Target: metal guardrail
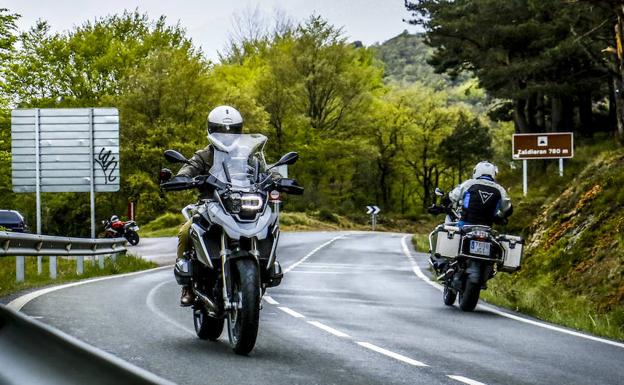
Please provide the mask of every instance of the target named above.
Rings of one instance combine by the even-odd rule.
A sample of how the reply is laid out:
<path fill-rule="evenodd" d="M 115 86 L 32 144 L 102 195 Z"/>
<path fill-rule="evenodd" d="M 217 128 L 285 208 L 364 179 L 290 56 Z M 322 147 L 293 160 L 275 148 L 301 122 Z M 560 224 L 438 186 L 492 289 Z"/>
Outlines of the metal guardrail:
<path fill-rule="evenodd" d="M 50 277 L 56 279 L 57 257 L 76 257 L 78 274 L 82 274 L 84 270 L 84 256 L 100 256 L 99 261 L 100 268 L 103 268 L 105 255 L 114 255 L 126 252 L 126 238 L 96 239 L 41 235 L 0 231 L 0 256 L 16 256 L 16 281 L 24 281 L 24 256 L 39 256 L 38 270 L 41 274 L 41 257 L 50 256 Z"/>
<path fill-rule="evenodd" d="M 60 331 L 0 305 L 0 383 L 5 384 L 96 384 L 134 384 L 138 385 L 157 384 L 168 385 L 172 383 L 153 374 L 83 342 Z"/>

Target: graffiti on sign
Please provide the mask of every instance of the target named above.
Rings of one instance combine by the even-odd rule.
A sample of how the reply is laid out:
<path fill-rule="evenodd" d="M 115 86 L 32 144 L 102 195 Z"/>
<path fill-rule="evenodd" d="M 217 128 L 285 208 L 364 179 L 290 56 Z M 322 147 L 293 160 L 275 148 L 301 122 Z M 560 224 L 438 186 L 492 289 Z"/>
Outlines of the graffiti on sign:
<path fill-rule="evenodd" d="M 100 165 L 105 176 L 105 183 L 114 182 L 118 177 L 113 175 L 118 166 L 118 162 L 114 156 L 112 156 L 112 150 L 105 151 L 107 150 L 103 147 L 102 147 L 95 162 Z"/>

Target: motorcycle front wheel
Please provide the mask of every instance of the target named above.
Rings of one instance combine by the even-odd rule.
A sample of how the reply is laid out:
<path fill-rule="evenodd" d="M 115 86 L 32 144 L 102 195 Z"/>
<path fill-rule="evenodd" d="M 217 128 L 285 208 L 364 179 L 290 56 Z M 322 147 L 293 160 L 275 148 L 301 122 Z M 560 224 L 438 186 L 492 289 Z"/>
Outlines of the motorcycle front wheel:
<path fill-rule="evenodd" d="M 139 234 L 134 231 L 128 231 L 125 236 L 125 237 L 132 246 L 134 246 L 138 244 L 140 239 Z"/>
<path fill-rule="evenodd" d="M 229 311 L 227 320 L 228 322 L 228 334 L 231 346 L 236 354 L 245 355 L 249 353 L 253 348 L 257 337 L 259 322 L 260 294 L 259 275 L 256 263 L 248 259 L 238 259 L 235 264 L 235 268 L 232 272 L 232 291 L 231 293 L 234 304 L 234 308 Z"/>
<path fill-rule="evenodd" d="M 224 319 L 220 319 L 214 318 L 209 316 L 203 306 L 199 307 L 201 308 L 194 309 L 193 313 L 195 330 L 197 335 L 200 339 L 207 339 L 211 341 L 216 341 L 222 333 L 224 325 Z"/>

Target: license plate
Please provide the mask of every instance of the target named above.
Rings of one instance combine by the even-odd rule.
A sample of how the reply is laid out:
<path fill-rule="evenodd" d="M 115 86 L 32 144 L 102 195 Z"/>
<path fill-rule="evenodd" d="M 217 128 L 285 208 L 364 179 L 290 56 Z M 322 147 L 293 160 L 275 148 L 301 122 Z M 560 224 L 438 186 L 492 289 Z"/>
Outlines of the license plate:
<path fill-rule="evenodd" d="M 138 226 L 134 226 L 130 228 L 131 230 L 138 231 L 139 229 L 139 227 Z"/>
<path fill-rule="evenodd" d="M 470 253 L 475 254 L 487 256 L 491 255 L 490 254 L 490 243 L 471 240 L 470 243 Z"/>

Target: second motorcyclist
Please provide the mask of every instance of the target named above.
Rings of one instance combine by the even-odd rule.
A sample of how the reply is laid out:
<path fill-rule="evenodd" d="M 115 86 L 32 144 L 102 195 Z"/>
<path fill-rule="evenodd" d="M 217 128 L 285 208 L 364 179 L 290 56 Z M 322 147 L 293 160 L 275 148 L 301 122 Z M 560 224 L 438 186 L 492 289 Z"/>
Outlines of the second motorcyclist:
<path fill-rule="evenodd" d="M 443 198 L 443 205 L 452 208 L 460 215 L 457 224 L 460 228 L 466 225 L 477 225 L 492 226 L 495 221 L 504 220 L 512 214 L 513 210 L 511 202 L 505 189 L 495 181 L 498 173 L 498 168 L 493 164 L 487 161 L 482 161 L 477 164 L 473 170 L 473 174 L 471 179 L 465 181 L 451 191 L 448 195 Z M 432 258 L 433 265 L 436 270 L 441 270 L 446 260 L 443 258 Z"/>

